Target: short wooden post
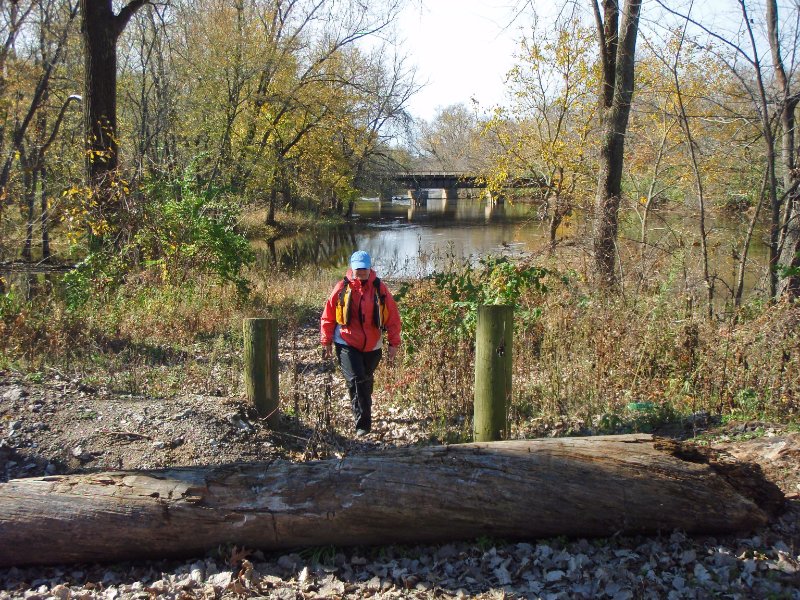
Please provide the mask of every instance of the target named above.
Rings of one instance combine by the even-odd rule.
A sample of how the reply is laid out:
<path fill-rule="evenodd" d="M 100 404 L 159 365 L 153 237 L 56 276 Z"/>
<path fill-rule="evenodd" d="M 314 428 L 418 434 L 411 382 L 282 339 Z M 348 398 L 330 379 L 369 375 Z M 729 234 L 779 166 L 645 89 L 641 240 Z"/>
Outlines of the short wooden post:
<path fill-rule="evenodd" d="M 513 307 L 502 305 L 478 306 L 476 338 L 474 400 L 474 441 L 493 441 L 500 440 L 507 430 L 507 411 L 510 400 L 512 388 Z"/>
<path fill-rule="evenodd" d="M 244 320 L 243 330 L 244 338 L 244 349 L 245 387 L 247 400 L 255 406 L 261 416 L 265 417 L 270 428 L 277 428 L 279 421 L 279 377 L 277 320 L 264 318 L 250 318 Z"/>

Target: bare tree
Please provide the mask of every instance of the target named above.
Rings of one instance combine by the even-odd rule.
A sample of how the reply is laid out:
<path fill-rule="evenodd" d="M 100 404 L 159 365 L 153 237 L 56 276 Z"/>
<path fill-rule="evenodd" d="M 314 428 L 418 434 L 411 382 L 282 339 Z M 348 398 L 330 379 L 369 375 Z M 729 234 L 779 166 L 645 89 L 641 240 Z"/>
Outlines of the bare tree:
<path fill-rule="evenodd" d="M 800 89 L 792 90 L 791 73 L 787 73 L 782 55 L 777 0 L 766 0 L 766 23 L 776 83 L 779 89 L 779 108 L 782 133 L 781 153 L 785 199 L 783 205 L 783 215 L 778 246 L 778 264 L 787 269 L 786 277 L 779 281 L 776 293 L 793 298 L 800 296 L 800 189 L 800 175 L 795 148 L 795 112 L 800 100 Z M 795 27 L 800 19 L 800 10 L 795 13 Z"/>
<path fill-rule="evenodd" d="M 596 38 L 594 29 L 583 25 L 574 10 L 558 16 L 554 21 L 545 24 L 534 18 L 530 33 L 521 41 L 517 62 L 506 77 L 513 100 L 507 110 L 497 111 L 485 129 L 504 148 L 496 157 L 496 166 L 489 171 L 488 181 L 491 191 L 514 193 L 503 189 L 508 181 L 534 181 L 538 183 L 520 191 L 538 201 L 539 218 L 548 220 L 550 252 L 554 251 L 558 242 L 557 235 L 563 222 L 572 212 L 582 195 L 575 192 L 596 178 L 596 173 L 591 166 L 592 146 L 598 109 L 595 80 Z M 480 142 L 485 145 L 487 135 Z"/>
<path fill-rule="evenodd" d="M 72 21 L 77 13 L 77 4 L 71 4 L 68 11 L 68 20 L 59 35 L 52 53 L 47 59 L 42 61 L 42 69 L 23 115 L 17 121 L 11 133 L 11 138 L 9 146 L 6 150 L 0 170 L 0 207 L 7 192 L 6 188 L 16 153 L 20 151 L 26 134 L 31 126 L 47 94 L 53 74 L 61 59 Z M 21 30 L 25 19 L 29 16 L 36 3 L 32 2 L 22 14 L 12 11 L 4 50 L 0 54 L 0 99 L 5 87 L 4 66 L 8 58 L 9 52 Z"/>
<path fill-rule="evenodd" d="M 425 168 L 432 170 L 479 173 L 487 169 L 487 158 L 481 155 L 481 146 L 484 142 L 480 137 L 481 131 L 485 126 L 479 115 L 463 104 L 456 104 L 439 109 L 431 122 L 421 122 L 418 142 L 426 163 Z"/>
<path fill-rule="evenodd" d="M 17 68 L 21 68 L 23 58 L 14 48 L 14 40 L 22 34 L 31 47 L 29 71 L 36 74 L 30 80 L 29 93 L 20 92 L 22 110 L 15 115 L 8 136 L 8 144 L 4 149 L 0 174 L 0 199 L 7 196 L 14 162 L 19 164 L 22 185 L 21 196 L 25 205 L 26 228 L 21 254 L 25 260 L 31 260 L 34 231 L 37 221 L 35 212 L 37 190 L 41 190 L 42 211 L 38 222 L 42 229 L 43 258 L 49 257 L 49 250 L 47 196 L 44 190 L 44 180 L 46 171 L 44 155 L 54 140 L 63 118 L 66 102 L 59 113 L 52 130 L 48 134 L 48 103 L 56 70 L 61 65 L 78 8 L 77 2 L 66 3 L 64 18 L 58 18 L 59 2 L 41 0 L 24 7 L 12 8 L 6 21 L 7 33 L 5 49 L 0 54 L 0 72 L 5 74 L 7 62 L 13 60 Z M 0 76 L 0 99 L 6 87 L 6 76 Z M 29 17 L 30 23 L 22 20 Z M 0 135 L 0 139 L 5 140 L 5 135 Z"/>
<path fill-rule="evenodd" d="M 660 5 L 667 11 L 691 23 L 713 38 L 725 44 L 750 65 L 756 90 L 751 90 L 751 84 L 734 63 L 728 66 L 751 96 L 758 115 L 764 150 L 765 170 L 765 188 L 769 209 L 769 256 L 768 295 L 774 300 L 781 291 L 790 295 L 797 295 L 798 275 L 792 273 L 791 267 L 800 267 L 800 258 L 796 255 L 800 247 L 800 230 L 795 215 L 799 200 L 795 181 L 798 177 L 794 154 L 794 112 L 800 99 L 800 92 L 792 93 L 790 78 L 785 68 L 781 55 L 781 42 L 778 25 L 778 8 L 775 0 L 767 0 L 765 6 L 767 33 L 773 61 L 774 77 L 779 89 L 779 97 L 776 102 L 771 98 L 754 27 L 756 20 L 744 0 L 738 0 L 741 16 L 741 30 L 738 34 L 745 38 L 748 48 L 738 42 L 712 30 L 687 15 L 676 11 L 659 0 Z M 776 105 L 783 129 L 784 202 L 780 197 L 778 188 L 775 122 L 771 108 Z M 789 276 L 779 290 L 778 279 L 780 262 L 789 268 Z M 795 15 L 795 20 L 800 19 L 800 10 Z"/>
<path fill-rule="evenodd" d="M 406 111 L 408 101 L 419 88 L 415 80 L 415 69 L 408 66 L 406 57 L 395 53 L 387 60 L 385 47 L 381 47 L 368 57 L 365 65 L 354 64 L 354 78 L 364 99 L 356 108 L 357 114 L 353 114 L 350 136 L 339 135 L 343 141 L 344 152 L 351 167 L 355 185 L 364 188 L 369 186 L 368 178 L 379 177 L 380 164 L 386 171 L 386 165 L 394 160 L 385 150 L 388 146 L 392 131 L 409 125 L 411 118 Z"/>
<path fill-rule="evenodd" d="M 205 156 L 201 170 L 205 179 L 252 195 L 267 205 L 266 222 L 273 224 L 280 197 L 284 205 L 293 206 L 300 149 L 312 133 L 340 120 L 342 104 L 352 103 L 370 85 L 364 74 L 349 69 L 348 62 L 362 55 L 358 42 L 368 37 L 386 36 L 403 0 L 366 4 L 357 0 L 255 0 L 251 2 L 220 0 L 207 0 L 200 4 L 219 7 L 220 15 L 198 12 L 192 3 L 177 3 L 192 31 L 207 32 L 209 40 L 200 42 L 194 34 L 185 36 L 186 47 L 181 49 L 191 70 L 197 74 L 198 87 L 208 92 L 201 105 L 196 99 L 187 102 L 208 125 L 196 136 Z"/>
<path fill-rule="evenodd" d="M 672 76 L 675 94 L 675 100 L 679 122 L 682 128 L 684 135 L 693 175 L 698 206 L 698 223 L 701 251 L 703 280 L 706 290 L 706 317 L 711 318 L 713 314 L 714 280 L 710 275 L 709 268 L 708 234 L 706 224 L 706 202 L 704 184 L 696 148 L 696 144 L 685 105 L 679 73 L 679 66 L 686 37 L 686 23 L 678 35 L 678 44 L 672 61 L 668 66 Z"/>
<path fill-rule="evenodd" d="M 131 124 L 131 134 L 129 142 L 131 149 L 131 161 L 137 177 L 147 173 L 171 171 L 175 167 L 177 159 L 177 139 L 180 129 L 176 104 L 177 90 L 180 85 L 180 79 L 173 67 L 173 30 L 177 28 L 170 4 L 164 5 L 153 4 L 140 10 L 132 20 L 118 46 L 119 76 L 121 80 L 119 99 L 120 103 L 119 110 Z"/>

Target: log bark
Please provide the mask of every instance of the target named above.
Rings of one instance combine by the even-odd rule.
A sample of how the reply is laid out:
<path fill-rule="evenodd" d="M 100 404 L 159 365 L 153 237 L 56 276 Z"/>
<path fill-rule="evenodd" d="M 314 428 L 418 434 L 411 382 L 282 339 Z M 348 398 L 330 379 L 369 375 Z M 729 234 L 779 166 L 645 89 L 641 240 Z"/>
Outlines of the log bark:
<path fill-rule="evenodd" d="M 720 533 L 754 529 L 763 525 L 783 506 L 783 494 L 752 465 L 735 461 L 732 457 L 645 435 L 512 441 L 415 448 L 308 463 L 271 462 L 133 472 L 112 472 L 19 479 L 0 485 L 0 566 L 118 560 L 199 555 L 222 544 L 274 550 L 310 545 L 346 545 L 432 542 L 488 536 L 530 540 L 555 536 L 585 537 L 681 530 L 691 533 Z"/>

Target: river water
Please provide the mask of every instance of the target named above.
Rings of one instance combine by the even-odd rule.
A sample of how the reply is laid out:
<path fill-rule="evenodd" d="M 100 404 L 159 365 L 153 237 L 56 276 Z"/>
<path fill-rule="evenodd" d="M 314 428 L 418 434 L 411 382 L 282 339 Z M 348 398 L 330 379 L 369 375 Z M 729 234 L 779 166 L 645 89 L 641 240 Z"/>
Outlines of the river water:
<path fill-rule="evenodd" d="M 269 243 L 255 241 L 257 268 L 263 273 L 286 272 L 309 266 L 343 272 L 353 251 L 360 248 L 369 252 L 379 276 L 385 278 L 417 278 L 469 261 L 475 263 L 482 257 L 503 255 L 513 257 L 542 255 L 547 252 L 549 243 L 548 224 L 543 220 L 536 205 L 521 202 L 494 204 L 478 199 L 448 200 L 431 196 L 416 206 L 406 198 L 384 203 L 374 199 L 362 199 L 356 203 L 352 221 L 328 231 L 296 235 Z M 648 272 L 654 280 L 681 279 L 689 285 L 698 285 L 701 261 L 696 214 L 689 208 L 655 211 L 649 218 L 647 256 L 653 270 Z M 746 226 L 746 218 L 716 217 L 708 220 L 711 271 L 717 278 L 715 285 L 718 300 L 729 298 L 735 277 L 736 258 Z M 557 230 L 561 254 L 563 247 L 590 266 L 590 219 L 576 210 Z M 621 217 L 619 244 L 623 268 L 637 268 L 641 259 L 641 221 L 632 209 Z M 762 230 L 751 247 L 745 284 L 746 293 L 764 292 L 767 252 Z M 40 278 L 20 274 L 10 280 L 11 286 L 28 288 L 25 295 L 31 296 Z"/>
<path fill-rule="evenodd" d="M 406 198 L 385 203 L 374 199 L 363 199 L 356 203 L 352 222 L 326 234 L 315 233 L 279 240 L 273 244 L 256 244 L 259 266 L 272 271 L 276 265 L 289 270 L 308 265 L 345 268 L 349 256 L 355 248 L 370 252 L 378 275 L 385 278 L 420 277 L 468 260 L 473 262 L 488 255 L 518 256 L 544 253 L 548 246 L 548 223 L 541 219 L 536 205 L 518 202 L 493 205 L 485 200 L 471 199 L 448 200 L 432 197 L 415 206 Z M 697 219 L 692 209 L 651 212 L 649 219 L 647 256 L 666 258 L 660 262 L 678 270 L 678 262 L 699 268 L 700 260 Z M 712 273 L 718 275 L 717 288 L 720 295 L 727 296 L 727 287 L 733 285 L 737 253 L 746 227 L 745 218 L 718 217 L 707 220 Z M 641 259 L 641 221 L 634 210 L 622 214 L 620 229 L 620 246 L 624 266 Z M 577 210 L 558 230 L 559 243 L 588 255 L 590 244 L 590 222 Z M 765 271 L 767 255 L 761 234 L 750 249 L 748 275 L 745 284 L 748 290 L 760 287 Z"/>

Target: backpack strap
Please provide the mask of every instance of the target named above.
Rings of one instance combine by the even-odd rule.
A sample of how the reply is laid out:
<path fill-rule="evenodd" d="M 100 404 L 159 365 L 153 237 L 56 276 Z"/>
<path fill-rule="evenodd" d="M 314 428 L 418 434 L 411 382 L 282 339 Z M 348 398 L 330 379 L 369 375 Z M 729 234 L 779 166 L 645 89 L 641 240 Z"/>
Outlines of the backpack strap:
<path fill-rule="evenodd" d="M 338 295 L 336 309 L 336 322 L 341 325 L 347 325 L 349 321 L 350 306 L 349 289 L 350 280 L 344 275 L 342 287 Z"/>
<path fill-rule="evenodd" d="M 385 302 L 386 298 L 386 290 L 385 285 L 382 292 L 381 288 L 381 282 L 380 278 L 376 277 L 373 282 L 376 296 L 375 300 L 374 317 L 375 326 L 385 331 L 385 321 L 387 317 L 387 310 Z"/>

